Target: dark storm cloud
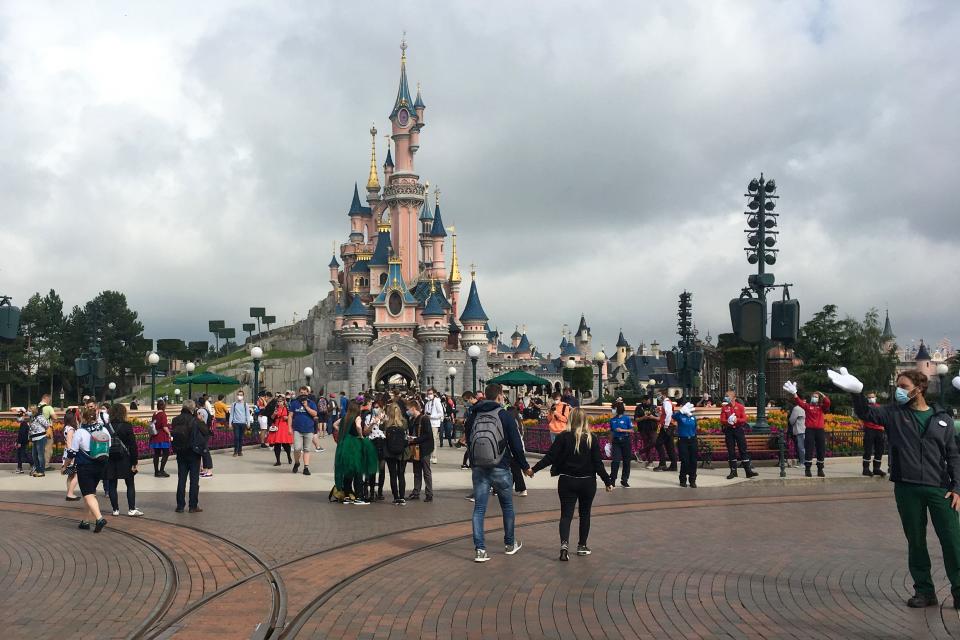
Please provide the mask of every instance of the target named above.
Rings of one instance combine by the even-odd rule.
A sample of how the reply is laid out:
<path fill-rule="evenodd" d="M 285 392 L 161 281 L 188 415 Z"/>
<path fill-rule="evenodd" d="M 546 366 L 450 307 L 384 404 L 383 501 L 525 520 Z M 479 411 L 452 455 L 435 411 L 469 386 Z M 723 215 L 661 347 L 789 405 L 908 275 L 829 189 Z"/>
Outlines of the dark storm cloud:
<path fill-rule="evenodd" d="M 18 299 L 53 286 L 74 304 L 109 286 L 127 290 L 152 336 L 201 337 L 207 318 L 222 318 L 239 327 L 246 307 L 261 303 L 286 322 L 325 295 L 330 242 L 345 238 L 352 184 L 367 179 L 370 122 L 377 125 L 378 166 L 398 78 L 400 34 L 407 29 L 410 80 L 422 82 L 427 111 L 417 172 L 441 188 L 445 222 L 457 225 L 463 270 L 475 260 L 484 304 L 494 324 L 509 332 L 523 322 L 541 349 L 556 352 L 560 328 L 586 313 L 597 341 L 611 347 L 621 326 L 631 341 L 672 343 L 677 293 L 692 289 L 701 333 L 727 331 L 726 300 L 738 293 L 748 270 L 742 251 L 742 188 L 760 169 L 777 178 L 783 195 L 779 276 L 792 282 L 807 314 L 830 302 L 854 316 L 887 304 L 903 338 L 956 336 L 956 305 L 916 286 L 932 273 L 956 282 L 958 134 L 960 9 L 948 2 L 810 3 L 420 3 L 415 11 L 389 4 L 351 3 L 187 4 L 140 10 L 118 5 L 72 16 L 60 5 L 7 11 L 0 51 L 1 202 L 8 214 L 12 248 L 0 272 Z M 99 258 L 76 267 L 76 253 L 52 250 L 87 230 L 95 235 Z M 894 267 L 901 258 L 919 262 L 912 270 Z M 27 43 L 43 42 L 39 55 L 28 55 Z"/>

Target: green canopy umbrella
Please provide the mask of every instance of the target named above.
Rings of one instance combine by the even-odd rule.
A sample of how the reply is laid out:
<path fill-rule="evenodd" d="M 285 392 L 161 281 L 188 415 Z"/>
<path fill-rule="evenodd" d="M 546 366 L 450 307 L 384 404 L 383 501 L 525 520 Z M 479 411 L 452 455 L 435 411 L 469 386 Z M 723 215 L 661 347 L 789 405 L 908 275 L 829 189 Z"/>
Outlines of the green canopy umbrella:
<path fill-rule="evenodd" d="M 215 373 L 210 371 L 206 371 L 196 375 L 179 376 L 174 379 L 175 384 L 204 384 L 206 393 L 210 384 L 233 385 L 239 385 L 240 381 L 236 378 Z"/>
<path fill-rule="evenodd" d="M 550 386 L 550 381 L 521 370 L 515 370 L 500 375 L 487 381 L 489 383 L 494 383 L 509 387 L 530 386 Z"/>

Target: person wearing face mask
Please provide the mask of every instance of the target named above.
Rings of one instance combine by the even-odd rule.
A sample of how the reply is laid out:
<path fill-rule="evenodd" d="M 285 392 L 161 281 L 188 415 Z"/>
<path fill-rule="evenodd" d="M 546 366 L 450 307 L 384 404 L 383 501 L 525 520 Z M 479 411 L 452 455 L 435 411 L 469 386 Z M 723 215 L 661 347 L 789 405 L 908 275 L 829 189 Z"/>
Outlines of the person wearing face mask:
<path fill-rule="evenodd" d="M 427 416 L 430 422 L 432 428 L 436 432 L 442 448 L 443 439 L 442 426 L 444 416 L 444 411 L 442 403 L 435 390 L 432 388 L 428 390 L 424 403 L 423 414 Z"/>
<path fill-rule="evenodd" d="M 245 430 L 249 427 L 251 420 L 250 414 L 248 410 L 243 392 L 237 392 L 235 400 L 230 407 L 229 412 L 229 419 L 233 428 L 234 442 L 234 446 L 233 457 L 243 456 L 243 439 Z"/>
<path fill-rule="evenodd" d="M 861 420 L 882 426 L 889 440 L 889 478 L 894 484 L 894 494 L 903 529 L 908 545 L 908 566 L 914 582 L 915 595 L 905 602 L 911 608 L 938 606 L 938 601 L 931 575 L 931 562 L 927 548 L 927 522 L 928 514 L 941 545 L 946 574 L 950 582 L 954 609 L 960 609 L 960 520 L 957 513 L 960 508 L 960 458 L 952 415 L 939 404 L 931 407 L 924 397 L 928 384 L 928 377 L 919 370 L 904 371 L 896 378 L 895 404 L 883 406 L 868 403 L 862 393 L 864 384 L 844 368 L 837 371 L 828 370 L 827 374 L 834 385 L 852 395 L 855 414 Z"/>
<path fill-rule="evenodd" d="M 824 467 L 825 451 L 825 439 L 824 422 L 825 414 L 829 411 L 831 404 L 830 398 L 821 392 L 816 391 L 812 393 L 809 402 L 804 401 L 797 393 L 797 384 L 791 381 L 787 381 L 782 388 L 794 397 L 794 402 L 805 412 L 805 473 L 806 477 L 812 477 L 812 455 L 816 454 L 818 477 L 825 477 Z"/>
<path fill-rule="evenodd" d="M 863 421 L 863 437 L 864 447 L 862 476 L 877 476 L 882 478 L 887 475 L 882 469 L 882 458 L 885 446 L 884 430 L 881 425 L 867 421 Z M 876 406 L 877 402 L 876 392 L 870 392 L 865 395 L 869 406 Z M 871 472 L 870 466 L 871 455 L 873 467 Z"/>
<path fill-rule="evenodd" d="M 742 465 L 748 479 L 760 475 L 752 469 L 744 430 L 747 425 L 745 406 L 738 402 L 735 389 L 729 389 L 726 394 L 725 401 L 721 407 L 720 421 L 723 427 L 730 471 L 726 479 L 736 479 L 738 475 L 737 466 Z"/>

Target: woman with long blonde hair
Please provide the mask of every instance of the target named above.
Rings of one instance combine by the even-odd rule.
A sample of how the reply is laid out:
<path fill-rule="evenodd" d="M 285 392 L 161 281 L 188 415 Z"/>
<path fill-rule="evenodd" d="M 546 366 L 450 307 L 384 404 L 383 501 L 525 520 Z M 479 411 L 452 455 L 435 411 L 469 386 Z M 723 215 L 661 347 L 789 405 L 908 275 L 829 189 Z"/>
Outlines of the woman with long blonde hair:
<path fill-rule="evenodd" d="M 395 402 L 392 402 L 385 407 L 384 434 L 384 458 L 389 473 L 391 490 L 394 505 L 401 506 L 406 504 L 405 496 L 405 471 L 410 452 L 407 443 L 407 422 L 399 405 Z"/>
<path fill-rule="evenodd" d="M 599 439 L 593 435 L 586 414 L 581 408 L 575 408 L 570 413 L 567 430 L 558 434 L 547 453 L 532 469 L 534 473 L 550 465 L 551 476 L 558 476 L 558 491 L 561 507 L 561 515 L 559 526 L 561 545 L 559 560 L 568 562 L 568 546 L 570 529 L 575 507 L 579 504 L 579 539 L 577 549 L 577 556 L 585 556 L 591 553 L 587 543 L 590 527 L 590 514 L 597 487 L 596 479 L 599 474 L 608 492 L 614 488 L 614 483 L 605 468 L 601 458 Z"/>

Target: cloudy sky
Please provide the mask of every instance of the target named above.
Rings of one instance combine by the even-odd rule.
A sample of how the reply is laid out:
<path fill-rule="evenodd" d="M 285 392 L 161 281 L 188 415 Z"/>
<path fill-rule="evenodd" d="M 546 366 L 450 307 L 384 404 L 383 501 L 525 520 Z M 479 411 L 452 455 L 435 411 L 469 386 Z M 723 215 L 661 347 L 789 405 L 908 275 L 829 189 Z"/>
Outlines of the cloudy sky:
<path fill-rule="evenodd" d="M 410 82 L 422 82 L 427 111 L 417 171 L 442 189 L 444 220 L 457 226 L 462 265 L 477 262 L 481 297 L 492 324 L 508 332 L 525 323 L 534 343 L 555 352 L 561 328 L 586 313 L 597 343 L 612 347 L 621 326 L 631 342 L 674 342 L 676 298 L 684 287 L 694 293 L 695 317 L 702 334 L 728 331 L 727 301 L 739 292 L 750 269 L 743 252 L 743 188 L 762 171 L 779 183 L 781 217 L 777 280 L 792 282 L 806 318 L 828 302 L 859 318 L 870 307 L 889 308 L 900 341 L 959 339 L 957 302 L 960 181 L 960 4 L 949 0 L 608 2 L 208 2 L 3 2 L 0 6 L 0 207 L 3 219 L 0 289 L 22 304 L 32 292 L 56 288 L 71 306 L 107 288 L 125 291 L 151 337 L 204 338 L 208 318 L 238 327 L 254 304 L 288 322 L 326 295 L 331 242 L 345 239 L 353 182 L 367 179 L 370 122 L 385 132 L 398 80 L 400 38 L 407 31 Z"/>

